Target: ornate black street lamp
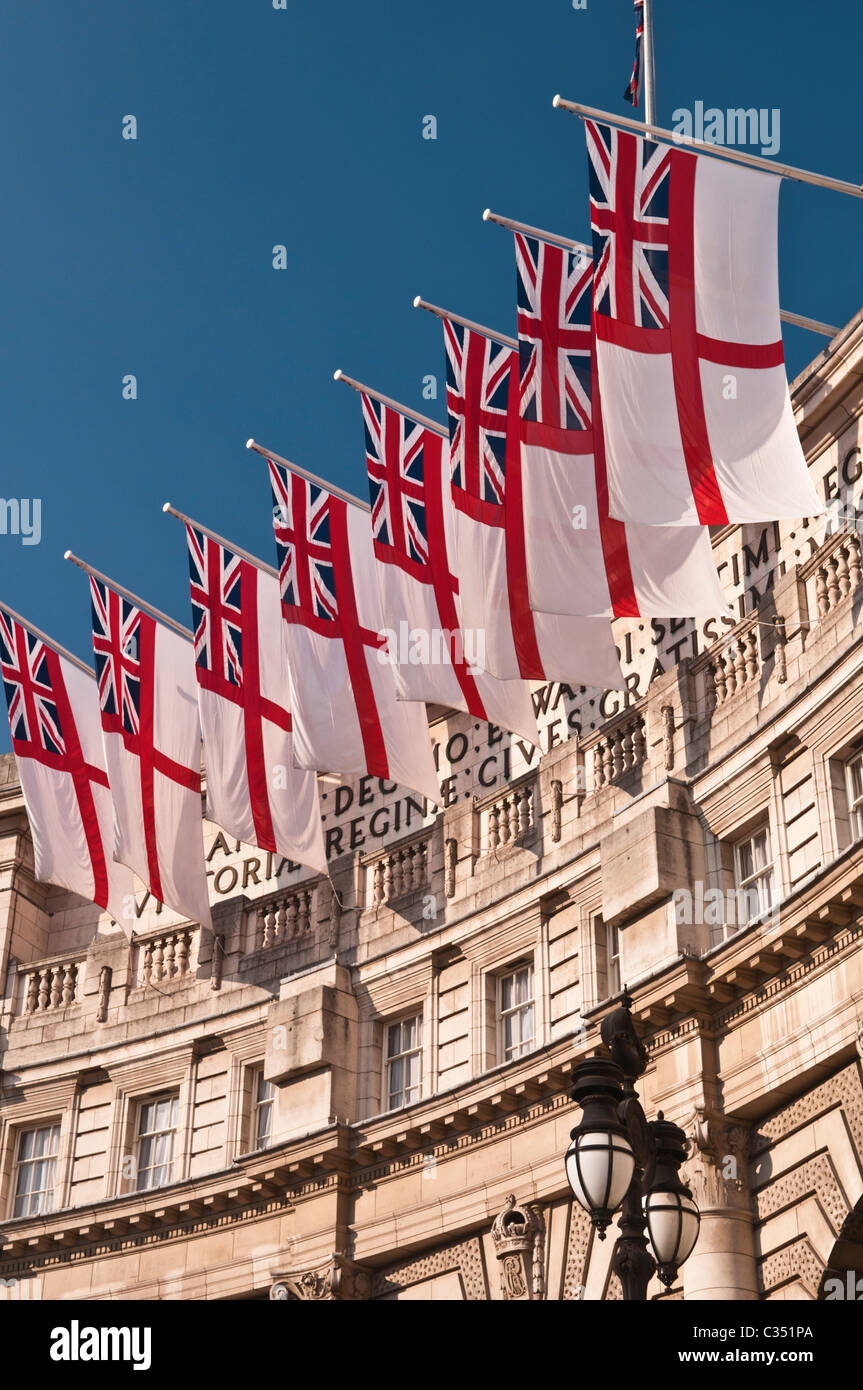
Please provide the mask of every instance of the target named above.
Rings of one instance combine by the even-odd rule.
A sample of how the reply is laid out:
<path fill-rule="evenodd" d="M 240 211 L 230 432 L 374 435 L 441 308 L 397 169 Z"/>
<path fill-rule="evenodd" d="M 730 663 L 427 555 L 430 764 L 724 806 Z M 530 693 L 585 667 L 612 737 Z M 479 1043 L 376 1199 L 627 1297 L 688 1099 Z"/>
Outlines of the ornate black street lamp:
<path fill-rule="evenodd" d="M 571 1143 L 565 1158 L 567 1177 L 576 1200 L 588 1211 L 601 1240 L 617 1208 L 622 1208 L 612 1266 L 621 1283 L 625 1300 L 645 1300 L 651 1275 L 658 1270 L 660 1280 L 670 1289 L 680 1266 L 692 1252 L 698 1236 L 700 1217 L 690 1191 L 678 1174 L 686 1155 L 687 1141 L 682 1129 L 662 1118 L 648 1124 L 633 1084 L 646 1070 L 647 1053 L 636 1032 L 631 1015 L 632 998 L 625 992 L 620 1006 L 602 1020 L 601 1037 L 608 1055 L 591 1057 L 573 1068 L 572 1098 L 584 1109 L 581 1122 L 571 1133 Z"/>

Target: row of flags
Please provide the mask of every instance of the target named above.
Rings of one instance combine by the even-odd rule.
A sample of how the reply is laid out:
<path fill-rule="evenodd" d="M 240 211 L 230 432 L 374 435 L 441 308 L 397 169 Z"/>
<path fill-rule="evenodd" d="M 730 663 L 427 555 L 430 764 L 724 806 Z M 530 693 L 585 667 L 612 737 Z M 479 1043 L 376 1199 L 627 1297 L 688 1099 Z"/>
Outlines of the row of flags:
<path fill-rule="evenodd" d="M 796 434 L 782 360 L 776 255 L 778 179 L 587 121 L 593 257 L 539 236 L 515 233 L 518 340 L 498 338 L 442 313 L 448 426 L 436 426 L 363 389 L 361 403 L 370 509 L 275 459 L 268 460 L 278 573 L 186 519 L 193 629 L 185 633 L 97 574 L 90 577 L 94 674 L 0 607 L 0 666 L 40 879 L 66 887 L 104 907 L 130 934 L 134 913 L 132 870 L 159 901 L 210 927 L 202 829 L 201 741 L 206 769 L 206 816 L 238 839 L 326 872 L 317 776 L 386 778 L 437 803 L 440 793 L 424 705 L 444 705 L 538 742 L 530 682 L 555 680 L 604 688 L 623 685 L 611 619 L 717 615 L 728 610 L 712 560 L 709 526 L 813 515 L 821 511 Z"/>

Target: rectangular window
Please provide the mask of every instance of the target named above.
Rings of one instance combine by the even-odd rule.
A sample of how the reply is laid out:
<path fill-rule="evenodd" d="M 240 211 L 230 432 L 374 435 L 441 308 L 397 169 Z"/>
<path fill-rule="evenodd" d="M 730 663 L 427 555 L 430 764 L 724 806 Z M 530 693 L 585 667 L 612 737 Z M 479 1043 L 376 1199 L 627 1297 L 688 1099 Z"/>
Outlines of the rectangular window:
<path fill-rule="evenodd" d="M 59 1145 L 60 1128 L 58 1124 L 27 1130 L 20 1133 L 16 1171 L 16 1181 L 13 1217 L 26 1217 L 51 1211 L 53 1207 L 56 1163 Z"/>
<path fill-rule="evenodd" d="M 263 1068 L 258 1068 L 253 1075 L 253 1088 L 251 1142 L 252 1149 L 262 1149 L 268 1147 L 272 1137 L 275 1090 L 272 1082 L 265 1080 Z"/>
<path fill-rule="evenodd" d="M 774 899 L 774 877 L 769 832 L 766 825 L 735 845 L 736 905 L 736 922 L 739 927 L 771 912 Z"/>
<path fill-rule="evenodd" d="M 161 1096 L 141 1105 L 139 1114 L 137 1167 L 138 1175 L 137 1190 L 154 1189 L 170 1183 L 172 1179 L 174 1156 L 174 1148 L 178 1111 L 178 1096 Z"/>
<path fill-rule="evenodd" d="M 512 1061 L 533 1048 L 535 1035 L 534 1012 L 534 986 L 533 965 L 528 963 L 519 966 L 499 978 L 499 1028 L 501 1061 Z"/>
<path fill-rule="evenodd" d="M 607 989 L 609 997 L 617 994 L 621 988 L 619 931 L 617 925 L 608 924 L 606 929 Z"/>
<path fill-rule="evenodd" d="M 863 840 L 863 753 L 858 753 L 847 765 L 847 789 L 850 827 L 853 841 Z"/>
<path fill-rule="evenodd" d="M 386 1109 L 391 1110 L 399 1109 L 422 1098 L 422 1016 L 416 1015 L 388 1025 L 386 1031 L 386 1055 L 385 1078 Z"/>

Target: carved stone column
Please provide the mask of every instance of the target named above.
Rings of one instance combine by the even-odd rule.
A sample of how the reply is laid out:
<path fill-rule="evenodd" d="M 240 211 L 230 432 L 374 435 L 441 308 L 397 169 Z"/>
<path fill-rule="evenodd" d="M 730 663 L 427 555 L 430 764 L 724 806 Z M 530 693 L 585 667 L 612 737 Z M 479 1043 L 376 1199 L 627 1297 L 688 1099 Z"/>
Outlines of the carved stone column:
<path fill-rule="evenodd" d="M 545 1294 L 543 1278 L 544 1262 L 544 1223 L 540 1207 L 527 1208 L 517 1205 L 514 1194 L 510 1194 L 505 1207 L 494 1220 L 491 1232 L 497 1258 L 500 1266 L 501 1292 L 504 1301 L 535 1301 L 544 1299 Z"/>
<path fill-rule="evenodd" d="M 690 1143 L 690 1157 L 684 1166 L 685 1175 L 701 1214 L 701 1225 L 698 1241 L 692 1254 L 682 1268 L 685 1300 L 757 1301 L 759 1294 L 754 1238 L 754 1218 L 748 1180 L 749 1129 L 729 1121 L 724 1116 L 699 1111 L 686 1130 Z"/>

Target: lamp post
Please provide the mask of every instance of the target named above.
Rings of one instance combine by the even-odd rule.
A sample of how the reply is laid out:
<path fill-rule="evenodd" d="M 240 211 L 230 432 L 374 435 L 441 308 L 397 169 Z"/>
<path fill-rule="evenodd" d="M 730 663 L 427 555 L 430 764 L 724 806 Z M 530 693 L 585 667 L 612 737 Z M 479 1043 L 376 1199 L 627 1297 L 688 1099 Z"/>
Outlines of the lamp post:
<path fill-rule="evenodd" d="M 679 1268 L 692 1252 L 698 1236 L 700 1217 L 689 1188 L 680 1180 L 679 1169 L 686 1156 L 687 1141 L 682 1129 L 660 1117 L 648 1124 L 633 1084 L 646 1071 L 647 1053 L 636 1032 L 631 1015 L 632 998 L 625 992 L 620 1006 L 602 1020 L 601 1038 L 608 1055 L 590 1058 L 573 1068 L 572 1097 L 584 1110 L 580 1124 L 573 1130 L 565 1161 L 568 1180 L 576 1200 L 588 1211 L 601 1240 L 617 1209 L 621 1209 L 618 1234 L 611 1265 L 620 1280 L 625 1301 L 646 1300 L 648 1283 L 655 1270 L 668 1289 L 672 1286 Z"/>

